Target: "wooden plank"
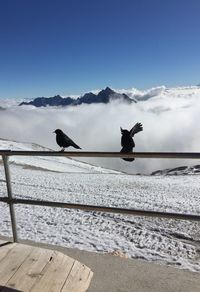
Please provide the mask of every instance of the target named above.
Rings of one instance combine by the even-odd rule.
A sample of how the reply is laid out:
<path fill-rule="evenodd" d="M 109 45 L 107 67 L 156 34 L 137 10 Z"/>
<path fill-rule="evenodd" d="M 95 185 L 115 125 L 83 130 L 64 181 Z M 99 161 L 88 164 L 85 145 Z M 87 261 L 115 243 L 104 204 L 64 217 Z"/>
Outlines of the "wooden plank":
<path fill-rule="evenodd" d="M 30 291 L 33 292 L 40 292 L 38 291 L 46 292 L 50 292 L 61 291 L 62 288 L 65 282 L 67 277 L 71 270 L 75 260 L 59 252 L 56 252 L 50 264 L 45 270 L 44 274 L 38 281 Z"/>
<path fill-rule="evenodd" d="M 75 261 L 71 271 L 67 278 L 65 283 L 61 291 L 64 292 L 82 292 L 87 290 L 89 286 L 93 273 L 88 267 L 81 263 L 77 261 Z"/>
<path fill-rule="evenodd" d="M 30 290 L 36 282 L 36 281 L 42 277 L 42 272 L 44 268 L 48 265 L 51 260 L 52 256 L 54 252 L 50 250 L 34 247 L 32 251 L 19 268 L 16 272 L 6 284 L 6 287 L 14 288 L 18 290 L 25 291 L 30 291 Z M 3 288 L 2 292 L 7 292 L 5 288 L 5 291 Z"/>
<path fill-rule="evenodd" d="M 29 254 L 30 254 L 33 248 L 34 247 L 24 245 L 16 244 L 7 254 L 7 256 L 2 259 L 0 263 L 0 285 L 4 286 L 15 273 Z"/>
<path fill-rule="evenodd" d="M 1 263 L 2 259 L 3 259 L 7 256 L 10 251 L 10 250 L 14 248 L 16 244 L 15 243 L 11 243 L 4 241 L 5 242 L 1 241 L 0 244 L 0 265 L 1 267 Z"/>

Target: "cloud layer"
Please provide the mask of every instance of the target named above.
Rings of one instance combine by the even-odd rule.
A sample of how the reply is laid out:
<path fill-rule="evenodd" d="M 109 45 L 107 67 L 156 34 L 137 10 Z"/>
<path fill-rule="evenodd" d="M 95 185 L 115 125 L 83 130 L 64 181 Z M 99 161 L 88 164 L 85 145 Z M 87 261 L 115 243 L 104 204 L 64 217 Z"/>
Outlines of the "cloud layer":
<path fill-rule="evenodd" d="M 144 127 L 144 131 L 135 135 L 135 151 L 191 151 L 200 152 L 200 125 L 199 121 L 200 111 L 200 88 L 170 89 L 169 90 L 155 91 L 155 96 L 145 101 L 141 101 L 136 104 L 125 104 L 114 101 L 107 105 L 103 104 L 81 105 L 82 106 L 63 108 L 47 108 L 19 107 L 14 106 L 0 112 L 0 137 L 6 139 L 38 143 L 56 150 L 59 148 L 55 141 L 55 136 L 52 132 L 57 128 L 61 129 L 86 151 L 120 151 L 121 147 L 120 142 L 121 137 L 120 130 L 120 126 L 129 129 L 137 122 L 141 122 Z M 88 161 L 107 167 L 133 173 L 141 172 L 148 173 L 155 170 L 178 165 L 189 164 L 197 164 L 197 161 L 185 161 L 146 159 L 137 159 L 134 163 L 129 163 L 119 159 L 106 159 L 91 159 Z"/>

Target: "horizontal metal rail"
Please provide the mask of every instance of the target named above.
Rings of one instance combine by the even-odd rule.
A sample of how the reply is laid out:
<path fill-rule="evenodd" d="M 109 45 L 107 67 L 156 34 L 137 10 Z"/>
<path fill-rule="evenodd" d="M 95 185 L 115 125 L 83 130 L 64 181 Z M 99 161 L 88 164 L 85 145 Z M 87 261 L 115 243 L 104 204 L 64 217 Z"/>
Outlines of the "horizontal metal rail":
<path fill-rule="evenodd" d="M 140 216 L 145 216 L 156 217 L 172 219 L 188 220 L 195 221 L 200 221 L 200 215 L 186 214 L 179 213 L 163 212 L 134 209 L 118 208 L 114 207 L 98 206 L 94 205 L 76 204 L 61 202 L 44 201 L 44 200 L 41 201 L 37 200 L 23 199 L 13 198 L 12 200 L 12 204 L 20 204 L 35 205 L 40 206 L 55 207 L 71 209 L 77 209 L 87 211 L 94 211 L 112 213 L 131 215 Z M 7 197 L 1 197 L 0 201 L 7 203 L 11 202 L 10 201 Z"/>
<path fill-rule="evenodd" d="M 200 152 L 146 152 L 135 152 L 131 153 L 111 152 L 97 152 L 75 151 L 61 152 L 55 151 L 20 151 L 4 150 L 0 150 L 0 155 L 15 156 L 54 156 L 75 157 L 99 157 L 106 158 L 106 157 L 113 158 L 151 158 L 184 159 L 200 159 Z"/>

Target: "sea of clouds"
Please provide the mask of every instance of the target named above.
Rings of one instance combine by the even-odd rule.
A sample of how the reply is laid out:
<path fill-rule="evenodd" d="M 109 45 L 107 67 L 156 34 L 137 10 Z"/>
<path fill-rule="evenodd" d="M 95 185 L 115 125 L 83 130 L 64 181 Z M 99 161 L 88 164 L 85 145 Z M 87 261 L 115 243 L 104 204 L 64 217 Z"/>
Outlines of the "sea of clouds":
<path fill-rule="evenodd" d="M 136 146 L 134 151 L 164 151 L 169 152 L 173 151 L 182 152 L 200 152 L 200 87 L 176 88 L 168 89 L 164 87 L 160 87 L 143 92 L 133 90 L 126 91 L 131 97 L 140 100 L 138 103 L 126 104 L 120 101 L 114 101 L 108 104 L 95 104 L 87 105 L 83 104 L 77 107 L 55 108 L 37 108 L 30 106 L 16 106 L 17 102 L 6 100 L 6 110 L 0 110 L 0 138 L 35 143 L 51 148 L 54 150 L 60 150 L 55 141 L 55 134 L 52 132 L 59 127 L 85 151 L 120 151 L 121 147 L 121 138 L 120 127 L 129 129 L 137 122 L 141 122 L 144 128 L 143 132 L 138 133 L 134 138 Z M 95 164 L 131 173 L 149 173 L 156 170 L 181 165 L 187 165 L 198 164 L 198 161 L 190 161 L 163 159 L 137 159 L 132 163 L 123 161 L 122 159 L 101 158 L 101 159 L 83 159 Z M 1 100 L 0 105 L 5 106 L 5 101 Z M 72 147 L 68 150 L 74 150 Z"/>

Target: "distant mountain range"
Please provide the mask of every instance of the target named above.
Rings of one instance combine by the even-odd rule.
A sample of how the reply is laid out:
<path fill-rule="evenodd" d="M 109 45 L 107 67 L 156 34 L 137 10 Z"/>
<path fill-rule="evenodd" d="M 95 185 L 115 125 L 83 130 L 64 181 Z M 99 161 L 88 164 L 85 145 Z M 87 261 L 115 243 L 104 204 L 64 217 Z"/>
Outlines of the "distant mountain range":
<path fill-rule="evenodd" d="M 20 106 L 25 105 L 32 105 L 36 107 L 57 106 L 74 106 L 83 104 L 102 103 L 108 103 L 112 100 L 121 100 L 127 103 L 137 102 L 133 99 L 132 99 L 127 95 L 123 93 L 118 93 L 108 87 L 106 87 L 106 88 L 102 90 L 97 94 L 95 94 L 91 92 L 87 93 L 80 97 L 76 99 L 74 99 L 70 97 L 62 97 L 59 95 L 57 95 L 53 97 L 39 97 L 29 102 L 22 102 L 18 105 Z"/>
<path fill-rule="evenodd" d="M 151 173 L 151 175 L 187 175 L 196 174 L 200 174 L 200 165 L 197 165 L 193 166 L 181 166 L 173 168 L 166 169 L 162 170 L 158 170 Z"/>

